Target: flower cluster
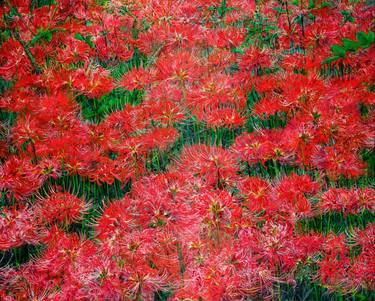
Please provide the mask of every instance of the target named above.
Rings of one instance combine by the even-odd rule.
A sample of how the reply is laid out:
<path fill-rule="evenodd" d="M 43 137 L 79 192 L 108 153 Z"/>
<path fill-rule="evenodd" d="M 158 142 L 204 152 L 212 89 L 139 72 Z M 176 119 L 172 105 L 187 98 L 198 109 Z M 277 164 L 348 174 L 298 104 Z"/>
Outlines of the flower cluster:
<path fill-rule="evenodd" d="M 319 197 L 319 185 L 306 175 L 301 176 L 294 174 L 273 182 L 254 177 L 236 177 L 240 187 L 238 193 L 231 194 L 229 185 L 225 190 L 216 179 L 210 181 L 186 168 L 183 158 L 165 174 L 146 176 L 135 182 L 131 191 L 125 198 L 108 204 L 94 226 L 96 243 L 76 235 L 64 233 L 56 225 L 76 222 L 85 209 L 82 201 L 69 194 L 57 192 L 30 208 L 21 209 L 15 212 L 6 211 L 1 223 L 2 249 L 11 247 L 3 244 L 7 240 L 13 247 L 25 243 L 34 244 L 42 242 L 48 247 L 40 257 L 17 270 L 8 268 L 4 274 L 3 285 L 15 300 L 27 300 L 33 296 L 41 296 L 48 291 L 51 300 L 103 299 L 120 300 L 128 298 L 151 300 L 155 291 L 172 290 L 177 291 L 171 300 L 236 300 L 244 296 L 275 296 L 274 283 L 294 283 L 296 274 L 302 265 L 316 264 L 319 268 L 315 276 L 328 287 L 340 290 L 348 290 L 354 287 L 373 289 L 373 225 L 355 233 L 346 241 L 343 236 L 324 236 L 316 232 L 303 234 L 297 232 L 297 223 L 301 217 L 316 215 L 318 210 L 326 207 L 334 188 Z M 360 197 L 362 207 L 373 211 L 375 190 L 368 188 L 351 192 Z M 349 255 L 350 246 L 361 246 L 361 253 L 351 261 Z M 225 155 L 225 150 L 218 148 L 206 150 L 205 156 Z M 212 163 L 203 156 L 196 161 L 203 167 L 212 168 Z M 211 173 L 233 167 L 230 160 Z M 315 197 L 321 200 L 315 205 L 310 205 L 309 199 Z M 26 281 L 29 288 L 20 290 Z M 318 254 L 324 259 L 319 261 Z"/>
<path fill-rule="evenodd" d="M 371 1 L 307 1 L 193 0 L 189 1 L 93 0 L 0 0 L 0 301 L 47 300 L 146 300 L 196 301 L 290 299 L 287 293 L 307 284 L 314 286 L 300 291 L 314 292 L 317 298 L 325 292 L 366 296 L 375 290 L 375 248 L 374 131 L 375 36 L 373 31 L 375 10 Z"/>

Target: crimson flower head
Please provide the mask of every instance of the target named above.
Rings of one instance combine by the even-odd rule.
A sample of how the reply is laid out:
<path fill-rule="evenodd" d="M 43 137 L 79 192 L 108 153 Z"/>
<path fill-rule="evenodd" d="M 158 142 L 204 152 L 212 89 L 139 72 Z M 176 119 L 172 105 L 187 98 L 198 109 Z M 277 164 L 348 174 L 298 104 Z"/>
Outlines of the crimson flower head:
<path fill-rule="evenodd" d="M 328 146 L 324 148 L 320 147 L 316 148 L 312 156 L 313 165 L 319 169 L 323 171 L 332 179 L 336 179 L 340 176 L 344 176 L 350 178 L 355 178 L 360 176 L 364 174 L 366 166 L 356 153 L 350 152 L 343 147 Z"/>
<path fill-rule="evenodd" d="M 301 175 L 293 174 L 289 176 L 284 178 L 280 182 L 276 184 L 274 192 L 274 196 L 278 203 L 277 210 L 283 211 L 284 210 L 289 213 L 294 213 L 298 215 L 307 216 L 311 215 L 311 205 L 307 197 L 309 195 L 314 195 L 317 191 L 319 187 L 317 183 L 312 181 L 310 177 L 306 175 Z"/>
<path fill-rule="evenodd" d="M 245 120 L 244 119 L 239 113 L 239 112 L 233 109 L 229 108 L 224 109 L 212 110 L 207 113 L 206 114 L 206 118 L 207 126 L 210 127 L 219 128 L 223 127 L 228 128 L 238 128 L 244 125 Z"/>
<path fill-rule="evenodd" d="M 216 235 L 221 235 L 214 231 L 226 231 L 230 232 L 235 230 L 235 223 L 240 219 L 242 210 L 238 205 L 236 199 L 230 195 L 227 191 L 214 190 L 212 191 L 203 192 L 193 198 L 193 206 L 196 210 L 198 215 L 202 220 L 202 223 L 208 227 L 210 233 L 211 231 Z M 221 239 L 216 236 L 215 239 Z"/>
<path fill-rule="evenodd" d="M 137 69 L 133 68 L 124 75 L 118 85 L 130 91 L 132 91 L 136 89 L 141 90 L 147 85 L 151 83 L 152 81 L 152 77 L 149 71 L 146 70 L 142 68 Z"/>
<path fill-rule="evenodd" d="M 81 199 L 69 193 L 65 192 L 54 192 L 45 199 L 40 200 L 38 204 L 36 214 L 40 220 L 47 224 L 50 224 L 55 222 L 59 223 L 63 223 L 64 225 L 68 225 L 81 219 L 83 214 L 88 208 L 87 204 Z"/>
<path fill-rule="evenodd" d="M 79 69 L 75 71 L 74 76 L 72 80 L 72 85 L 74 89 L 90 98 L 98 98 L 109 92 L 113 89 L 113 80 L 109 75 L 107 71 L 100 67 L 94 67 L 96 68 L 90 66 L 85 69 Z"/>
<path fill-rule="evenodd" d="M 241 160 L 250 163 L 248 164 L 260 163 L 264 164 L 267 160 L 273 160 L 288 163 L 293 162 L 294 153 L 290 146 L 286 135 L 284 135 L 283 129 L 274 129 L 272 130 L 261 130 L 250 133 L 245 133 L 237 137 L 233 146 L 232 147 L 233 151 L 237 154 Z"/>
<path fill-rule="evenodd" d="M 185 115 L 183 109 L 175 103 L 169 100 L 161 100 L 157 102 L 153 101 L 147 101 L 147 109 L 149 110 L 152 117 L 156 122 L 160 122 L 163 126 L 167 126 L 169 127 L 176 123 L 183 121 L 185 119 Z"/>
<path fill-rule="evenodd" d="M 30 63 L 22 47 L 19 42 L 14 39 L 10 39 L 1 45 L 0 52 L 1 56 L 0 67 L 0 76 L 6 80 L 10 80 L 16 75 L 19 77 L 28 74 L 30 67 Z"/>
<path fill-rule="evenodd" d="M 248 71 L 255 70 L 255 71 L 259 68 L 265 69 L 271 67 L 272 63 L 270 55 L 270 51 L 265 49 L 263 50 L 253 46 L 252 46 L 247 49 L 241 58 L 239 64 L 240 69 Z"/>
<path fill-rule="evenodd" d="M 234 185 L 238 177 L 237 174 L 238 169 L 236 156 L 228 150 L 221 147 L 217 147 L 202 145 L 193 145 L 195 146 L 186 147 L 182 152 L 179 160 L 177 163 L 177 168 L 191 177 L 195 177 L 197 176 L 202 177 L 208 186 L 220 188 L 224 187 L 228 185 L 230 186 Z"/>
<path fill-rule="evenodd" d="M 18 158 L 12 155 L 4 164 L 0 166 L 0 190 L 5 189 L 10 197 L 14 196 L 16 200 L 21 200 L 28 196 L 33 192 L 34 192 L 42 185 L 44 177 L 39 171 L 36 166 L 32 164 L 28 158 Z"/>
<path fill-rule="evenodd" d="M 349 189 L 343 188 L 331 188 L 327 191 L 323 193 L 318 204 L 318 208 L 323 212 L 333 212 L 331 211 L 343 212 L 345 215 L 350 214 L 358 214 L 364 210 L 374 211 L 375 207 L 375 193 L 374 189 L 366 187 L 362 189 L 356 188 Z"/>
<path fill-rule="evenodd" d="M 169 80 L 178 82 L 183 84 L 186 83 L 191 83 L 198 79 L 202 72 L 202 67 L 196 57 L 188 52 L 183 51 L 176 54 L 172 54 L 161 56 L 157 62 L 157 78 L 161 80 Z"/>
<path fill-rule="evenodd" d="M 263 179 L 258 177 L 249 177 L 238 183 L 240 193 L 244 200 L 244 205 L 251 211 L 260 211 L 265 209 L 270 206 L 269 202 L 271 202 L 270 196 L 271 188 L 270 183 Z"/>
<path fill-rule="evenodd" d="M 3 207 L 0 218 L 0 250 L 4 251 L 10 249 L 22 246 L 24 244 L 35 244 L 39 243 L 42 237 L 42 228 L 40 224 L 36 221 L 35 216 L 35 208 L 28 206 L 23 206 L 21 207 Z"/>

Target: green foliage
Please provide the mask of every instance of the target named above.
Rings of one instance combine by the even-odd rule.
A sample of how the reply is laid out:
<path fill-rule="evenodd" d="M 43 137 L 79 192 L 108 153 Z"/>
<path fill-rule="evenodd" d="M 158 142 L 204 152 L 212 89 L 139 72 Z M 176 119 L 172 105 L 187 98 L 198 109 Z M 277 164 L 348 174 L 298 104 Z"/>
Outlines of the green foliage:
<path fill-rule="evenodd" d="M 373 292 L 362 289 L 351 294 L 347 294 L 345 295 L 341 293 L 329 291 L 328 289 L 321 286 L 317 283 L 313 283 L 311 278 L 307 276 L 302 279 L 298 279 L 295 285 L 287 284 L 281 284 L 279 290 L 280 296 L 278 296 L 278 300 L 287 301 L 353 301 L 361 301 L 374 300 L 374 296 Z"/>
<path fill-rule="evenodd" d="M 267 17 L 260 14 L 256 11 L 254 18 L 246 20 L 244 25 L 247 33 L 244 42 L 240 47 L 241 50 L 248 47 L 251 45 L 255 45 L 261 48 L 265 47 L 270 48 L 274 47 L 278 36 L 278 29 L 275 23 L 271 21 Z"/>
<path fill-rule="evenodd" d="M 368 224 L 375 221 L 375 214 L 368 211 L 364 211 L 359 214 L 354 215 L 352 214 L 345 215 L 344 213 L 340 212 L 332 212 L 328 213 L 312 218 L 305 219 L 298 221 L 296 228 L 303 233 L 308 233 L 314 231 L 316 231 L 320 233 L 327 234 L 332 232 L 336 234 L 344 233 L 348 233 L 356 228 L 360 229 L 364 229 Z"/>
<path fill-rule="evenodd" d="M 116 80 L 120 80 L 124 75 L 126 73 L 130 70 L 134 68 L 146 67 L 148 65 L 149 61 L 147 57 L 140 53 L 138 49 L 136 49 L 134 53 L 132 58 L 128 61 L 124 62 L 121 62 L 114 67 L 111 68 L 111 76 Z"/>
<path fill-rule="evenodd" d="M 346 10 L 342 10 L 341 12 L 340 10 L 340 13 L 343 17 L 343 23 L 349 22 L 353 23 L 355 22 L 355 18 L 351 15 L 351 12 Z"/>
<path fill-rule="evenodd" d="M 361 46 L 357 42 L 350 39 L 344 38 L 342 39 L 343 45 L 344 50 L 354 52 Z"/>
<path fill-rule="evenodd" d="M 9 250 L 5 252 L 4 251 L 0 251 L 0 268 L 10 264 L 16 267 L 20 267 L 23 264 L 27 263 L 42 252 L 44 248 L 44 246 L 40 245 L 35 246 L 33 245 L 23 245 L 23 246 Z"/>
<path fill-rule="evenodd" d="M 345 57 L 346 53 L 346 50 L 342 47 L 338 45 L 333 45 L 332 47 L 331 45 L 331 50 L 334 55 L 334 56 L 341 57 Z"/>
<path fill-rule="evenodd" d="M 4 80 L 1 76 L 0 79 L 0 95 L 4 93 L 6 90 L 10 89 L 13 85 L 14 84 L 10 81 L 8 81 Z"/>
<path fill-rule="evenodd" d="M 94 43 L 91 41 L 91 37 L 89 36 L 85 36 L 87 37 L 82 36 L 80 33 L 76 33 L 75 37 L 76 39 L 84 42 L 88 44 L 91 49 L 94 49 L 95 47 Z"/>
<path fill-rule="evenodd" d="M 347 38 L 342 38 L 342 45 L 332 45 L 331 50 L 332 56 L 326 59 L 321 62 L 322 65 L 326 64 L 330 64 L 341 58 L 345 58 L 347 56 L 347 52 L 354 52 L 360 49 L 365 49 L 371 46 L 375 41 L 375 35 L 370 29 L 367 34 L 363 32 L 357 32 L 356 37 L 357 41 L 352 40 Z"/>
<path fill-rule="evenodd" d="M 144 92 L 139 90 L 130 91 L 120 88 L 116 88 L 109 93 L 103 96 L 99 99 L 90 99 L 85 96 L 81 95 L 77 97 L 77 101 L 81 106 L 81 111 L 83 119 L 88 121 L 92 123 L 99 123 L 103 121 L 107 115 L 113 112 L 118 111 L 123 109 L 125 104 L 138 105 L 142 100 Z"/>
<path fill-rule="evenodd" d="M 367 166 L 367 173 L 369 177 L 375 177 L 375 150 L 367 149 L 365 149 L 361 151 L 361 156 L 362 160 L 366 162 Z"/>
<path fill-rule="evenodd" d="M 168 299 L 172 294 L 171 292 L 161 291 L 157 291 L 156 293 L 155 291 L 154 297 L 154 301 L 163 301 Z"/>
<path fill-rule="evenodd" d="M 39 8 L 43 6 L 49 6 L 57 4 L 58 3 L 54 0 L 32 0 L 30 4 L 30 9 L 33 10 L 37 8 Z"/>
<path fill-rule="evenodd" d="M 359 42 L 360 47 L 363 48 L 367 48 L 373 43 L 374 43 L 375 38 L 374 33 L 370 30 L 367 34 L 363 32 L 358 32 L 356 33 L 356 37 Z"/>

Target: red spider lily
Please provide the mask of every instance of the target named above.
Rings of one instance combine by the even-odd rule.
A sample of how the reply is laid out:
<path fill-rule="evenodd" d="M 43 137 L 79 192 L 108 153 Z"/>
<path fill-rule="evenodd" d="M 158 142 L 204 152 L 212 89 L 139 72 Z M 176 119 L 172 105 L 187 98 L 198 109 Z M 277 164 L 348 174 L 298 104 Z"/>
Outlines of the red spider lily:
<path fill-rule="evenodd" d="M 225 191 L 217 191 L 219 192 L 211 191 L 213 192 L 202 193 L 192 199 L 193 204 L 198 216 L 202 220 L 201 223 L 207 227 L 207 235 L 211 238 L 220 246 L 221 240 L 225 239 L 225 233 L 235 231 L 236 229 L 236 220 L 238 220 L 241 215 L 241 208 L 236 204 L 236 200 Z"/>
<path fill-rule="evenodd" d="M 271 201 L 269 193 L 271 188 L 269 183 L 265 180 L 257 177 L 251 178 L 250 177 L 239 183 L 239 189 L 241 194 L 244 198 L 244 205 L 251 211 L 260 211 L 271 207 Z"/>
<path fill-rule="evenodd" d="M 241 58 L 239 65 L 240 70 L 249 71 L 257 71 L 258 68 L 264 69 L 266 68 L 270 68 L 272 64 L 271 62 L 270 53 L 268 50 L 262 50 L 256 47 L 249 47 L 245 52 Z"/>
<path fill-rule="evenodd" d="M 350 268 L 348 272 L 348 276 L 350 280 L 350 283 L 346 289 L 348 290 L 353 287 L 356 288 L 363 286 L 370 290 L 374 289 L 374 250 L 373 246 L 374 242 L 374 233 L 375 227 L 373 223 L 367 226 L 364 230 L 356 230 L 353 234 L 354 245 L 358 245 L 361 246 L 362 250 L 361 254 L 357 257 L 355 259 Z"/>
<path fill-rule="evenodd" d="M 83 41 L 80 41 L 76 39 L 70 39 L 66 39 L 65 46 L 66 48 L 62 51 L 58 53 L 58 61 L 59 61 L 63 64 L 71 64 L 89 60 L 89 57 L 93 55 L 93 51 L 88 44 Z"/>
<path fill-rule="evenodd" d="M 293 213 L 306 216 L 311 215 L 311 206 L 308 200 L 305 195 L 308 194 L 312 195 L 316 193 L 318 189 L 318 184 L 312 181 L 307 175 L 299 176 L 293 173 L 291 176 L 283 178 L 275 187 L 274 196 L 277 203 L 276 207 L 278 211 L 284 211 L 289 213 Z"/>
<path fill-rule="evenodd" d="M 38 162 L 38 164 L 37 169 L 39 174 L 46 179 L 49 177 L 56 179 L 61 175 L 61 167 L 59 161 L 55 159 L 51 159 L 45 158 Z"/>
<path fill-rule="evenodd" d="M 180 201 L 176 198 L 177 194 L 172 194 L 162 186 L 159 181 L 155 183 L 154 178 L 146 179 L 136 183 L 133 191 L 134 199 L 131 203 L 134 207 L 134 211 L 135 217 L 144 228 L 150 227 L 153 228 L 163 228 L 168 232 L 170 231 L 174 234 L 180 236 L 187 227 L 194 224 L 195 216 L 192 210 L 185 200 Z M 191 227 L 188 231 L 192 231 Z"/>
<path fill-rule="evenodd" d="M 80 69 L 75 72 L 72 80 L 72 84 L 74 88 L 79 92 L 91 98 L 97 98 L 111 91 L 113 87 L 113 80 L 109 77 L 108 72 L 99 68 L 100 67 L 94 68 L 90 67 L 86 69 Z"/>
<path fill-rule="evenodd" d="M 319 267 L 319 277 L 323 284 L 332 289 L 336 288 L 340 290 L 346 287 L 348 283 L 347 271 L 350 266 L 350 261 L 348 257 L 348 249 L 345 245 L 343 235 L 336 237 L 329 237 L 323 247 L 325 251 L 326 257 L 322 261 L 318 263 Z"/>
<path fill-rule="evenodd" d="M 225 298 L 229 300 L 236 300 L 241 296 L 250 296 L 254 295 L 259 291 L 260 285 L 258 272 L 260 272 L 251 256 L 247 256 L 241 252 L 238 248 L 227 246 L 216 252 L 213 258 L 209 250 L 201 250 L 201 253 L 197 254 L 193 263 L 193 267 L 185 271 L 191 281 L 185 283 L 185 285 L 175 296 L 174 300 L 184 300 L 184 298 L 191 298 L 198 301 L 200 297 L 209 300 L 215 300 L 219 298 Z"/>
<path fill-rule="evenodd" d="M 43 184 L 44 177 L 30 161 L 29 159 L 25 158 L 20 159 L 14 156 L 12 156 L 6 161 L 4 165 L 0 166 L 0 190 L 6 189 L 7 193 L 9 197 L 13 196 L 16 200 L 20 200 L 24 198 L 37 190 Z"/>
<path fill-rule="evenodd" d="M 124 141 L 120 148 L 120 150 L 123 154 L 132 156 L 136 160 L 141 159 L 140 155 L 141 156 L 147 154 L 147 152 L 153 149 L 158 148 L 164 150 L 176 140 L 178 136 L 178 132 L 173 128 L 153 128 L 152 130 L 139 136 L 130 138 Z"/>
<path fill-rule="evenodd" d="M 157 73 L 156 77 L 160 80 L 168 80 L 175 81 L 183 85 L 196 81 L 202 73 L 202 67 L 199 63 L 197 59 L 191 54 L 187 52 L 179 52 L 181 53 L 174 54 L 172 59 L 171 55 L 165 55 L 160 57 L 156 64 L 157 68 Z"/>
<path fill-rule="evenodd" d="M 113 184 L 116 179 L 122 182 L 126 182 L 133 177 L 137 177 L 143 170 L 144 166 L 142 157 L 138 158 L 129 156 L 121 156 L 116 160 L 112 160 L 107 156 L 103 156 L 97 153 L 97 156 L 93 156 L 87 157 L 81 161 L 82 165 L 77 167 L 82 169 L 78 170 L 79 175 L 88 177 L 91 181 L 95 182 L 100 185 L 103 183 Z"/>
<path fill-rule="evenodd" d="M 233 86 L 232 80 L 228 76 L 218 73 L 216 74 L 212 74 L 203 80 L 202 83 L 193 90 L 187 95 L 187 104 L 193 113 L 197 114 L 199 112 L 229 108 L 235 108 L 241 110 L 243 110 L 246 104 L 246 98 L 244 92 Z"/>
<path fill-rule="evenodd" d="M 236 159 L 234 155 L 227 150 L 219 147 L 211 147 L 203 145 L 195 145 L 184 149 L 181 154 L 179 162 L 177 163 L 177 167 L 189 176 L 193 177 L 196 176 L 202 177 L 208 186 L 221 188 L 227 185 L 233 185 L 237 177 L 236 173 L 238 170 L 236 166 Z"/>
<path fill-rule="evenodd" d="M 221 48 L 225 48 L 229 49 L 233 47 L 237 47 L 243 42 L 244 38 L 244 34 L 243 29 L 237 30 L 233 29 L 235 28 L 228 27 L 228 28 L 216 30 L 207 31 L 206 37 L 205 40 L 208 46 L 213 46 Z"/>
<path fill-rule="evenodd" d="M 158 38 L 163 45 L 163 50 L 167 53 L 173 51 L 177 49 L 187 49 L 192 48 L 201 42 L 200 40 L 202 33 L 201 27 L 193 24 L 183 24 L 179 22 L 172 22 L 168 24 L 164 24 L 155 27 L 155 33 L 159 34 Z"/>
<path fill-rule="evenodd" d="M 314 150 L 312 146 L 320 142 L 320 137 L 316 134 L 314 126 L 314 121 L 310 118 L 302 117 L 301 120 L 296 118 L 290 121 L 283 132 L 286 141 L 288 145 L 293 151 L 296 155 L 295 161 L 299 164 L 303 166 L 311 166 L 312 162 L 312 157 Z"/>
<path fill-rule="evenodd" d="M 213 72 L 221 70 L 224 68 L 230 67 L 231 64 L 233 64 L 236 57 L 229 51 L 225 49 L 223 49 L 215 48 L 209 55 L 207 59 L 208 68 Z"/>
<path fill-rule="evenodd" d="M 122 135 L 126 138 L 133 132 L 141 131 L 150 124 L 150 112 L 143 107 L 134 107 L 127 104 L 122 111 L 111 113 L 104 122 L 105 131 L 116 130 L 120 131 Z"/>
<path fill-rule="evenodd" d="M 239 113 L 235 110 L 228 108 L 224 108 L 226 109 L 220 109 L 212 111 L 206 114 L 207 127 L 222 128 L 237 128 L 243 126 L 243 125 L 245 121 L 243 117 L 241 117 Z"/>
<path fill-rule="evenodd" d="M 255 114 L 263 117 L 264 116 L 274 115 L 279 112 L 283 112 L 283 107 L 278 99 L 274 97 L 273 97 L 269 99 L 265 98 L 255 104 L 253 109 L 254 113 Z"/>
<path fill-rule="evenodd" d="M 7 80 L 11 80 L 17 73 L 17 76 L 21 77 L 28 74 L 31 67 L 26 55 L 22 47 L 19 42 L 13 39 L 10 39 L 1 45 L 0 53 L 2 58 L 0 62 L 1 66 L 0 67 L 0 76 Z"/>
<path fill-rule="evenodd" d="M 160 82 L 160 84 L 151 87 L 146 96 L 147 101 L 166 101 L 166 100 L 174 102 L 181 102 L 186 95 L 186 91 L 184 92 L 179 85 L 170 81 L 167 80 Z"/>
<path fill-rule="evenodd" d="M 45 199 L 39 200 L 39 205 L 35 214 L 37 215 L 40 220 L 50 224 L 54 222 L 61 223 L 68 225 L 81 219 L 83 214 L 87 207 L 84 201 L 75 196 L 68 193 L 57 192 L 52 194 Z"/>
<path fill-rule="evenodd" d="M 374 211 L 375 203 L 374 190 L 370 188 L 358 189 L 351 188 L 351 190 L 340 188 L 331 188 L 321 196 L 321 200 L 318 204 L 318 208 L 324 212 L 328 212 L 335 211 L 342 212 L 345 214 L 357 214 L 364 210 Z"/>
<path fill-rule="evenodd" d="M 325 170 L 330 177 L 334 179 L 341 175 L 350 178 L 357 177 L 365 173 L 365 164 L 359 159 L 358 155 L 352 153 L 342 148 L 327 147 L 324 149 L 321 148 L 316 150 L 312 156 L 313 163 L 317 168 Z"/>
<path fill-rule="evenodd" d="M 280 65 L 288 72 L 291 72 L 295 70 L 301 71 L 302 70 L 306 67 L 306 60 L 308 60 L 308 57 L 300 53 L 293 53 L 295 54 L 291 54 L 284 57 L 283 60 Z"/>
<path fill-rule="evenodd" d="M 181 121 L 186 118 L 183 112 L 179 106 L 171 101 L 167 100 L 163 100 L 165 101 L 158 101 L 157 103 L 153 102 L 148 102 L 147 105 L 149 108 L 152 119 L 166 126 L 171 126 L 175 123 L 181 122 Z"/>
<path fill-rule="evenodd" d="M 306 78 L 306 76 L 299 74 L 290 73 L 285 76 L 284 80 L 280 81 L 278 85 L 281 92 L 283 93 L 274 93 L 267 98 L 265 98 L 265 102 L 263 105 L 262 101 L 255 106 L 256 113 L 261 114 L 273 114 L 277 111 L 285 112 L 289 114 L 295 114 L 295 111 L 304 110 L 309 108 L 315 104 L 322 96 L 325 90 L 323 82 L 316 78 Z M 268 108 L 267 104 L 271 104 L 271 108 Z M 292 85 L 288 84 L 291 82 L 295 83 Z"/>
<path fill-rule="evenodd" d="M 0 93 L 1 122 L 0 131 L 0 249 L 10 256 L 10 265 L 0 269 L 0 300 L 152 300 L 161 291 L 170 293 L 170 300 L 215 300 L 276 299 L 288 295 L 280 290 L 293 285 L 298 292 L 301 279 L 309 279 L 333 292 L 350 293 L 374 289 L 374 226 L 366 219 L 374 210 L 373 188 L 358 185 L 371 176 L 371 159 L 367 158 L 374 144 L 373 76 L 375 69 L 372 25 L 373 7 L 361 1 L 256 1 L 231 0 L 157 1 L 104 1 L 62 0 L 50 5 L 28 0 L 5 0 L 0 10 Z M 317 222 L 329 228 L 333 210 L 345 220 L 338 234 L 323 235 Z M 235 140 L 228 148 L 204 145 L 185 145 L 189 141 L 208 141 L 226 146 Z M 62 182 L 61 189 L 46 196 L 41 187 Z M 361 229 L 352 229 L 352 215 L 360 215 Z M 122 200 L 113 200 L 112 195 L 120 184 Z M 95 199 L 89 201 L 74 195 L 78 191 Z M 86 211 L 92 202 L 95 210 Z M 105 206 L 100 200 L 110 198 Z"/>
<path fill-rule="evenodd" d="M 35 113 L 26 115 L 17 119 L 17 123 L 13 131 L 14 140 L 20 149 L 26 144 L 28 152 L 35 156 L 36 155 L 40 156 L 54 154 L 52 155 L 60 154 L 68 148 L 79 144 L 83 144 L 86 137 L 87 129 L 74 114 L 75 110 L 71 105 L 70 100 L 59 95 L 55 98 L 47 98 L 39 103 L 42 103 L 35 109 Z M 55 109 L 47 110 L 46 106 L 48 106 L 53 100 L 55 104 Z M 74 137 L 75 142 L 67 146 L 66 140 Z M 53 145 L 50 144 L 53 140 Z"/>
<path fill-rule="evenodd" d="M 2 214 L 0 220 L 0 250 L 4 251 L 9 249 L 18 247 L 25 244 L 38 244 L 43 236 L 43 229 L 40 224 L 36 221 L 35 216 L 35 208 L 26 206 L 20 208 L 12 207 L 6 208 L 2 208 Z"/>
<path fill-rule="evenodd" d="M 0 159 L 6 159 L 4 158 L 8 157 L 8 145 L 6 141 L 0 141 Z"/>
<path fill-rule="evenodd" d="M 152 82 L 152 78 L 150 72 L 141 68 L 138 69 L 132 69 L 126 73 L 119 83 L 119 86 L 126 88 L 128 90 L 132 91 L 136 89 L 140 90 L 144 88 L 144 87 Z"/>
<path fill-rule="evenodd" d="M 259 162 L 263 164 L 268 160 L 278 160 L 282 162 L 292 162 L 293 156 L 294 155 L 292 150 L 288 144 L 287 137 L 284 135 L 282 130 L 262 130 L 252 133 L 246 133 L 236 138 L 233 149 L 239 156 L 241 160 L 246 161 L 250 164 L 253 164 Z"/>

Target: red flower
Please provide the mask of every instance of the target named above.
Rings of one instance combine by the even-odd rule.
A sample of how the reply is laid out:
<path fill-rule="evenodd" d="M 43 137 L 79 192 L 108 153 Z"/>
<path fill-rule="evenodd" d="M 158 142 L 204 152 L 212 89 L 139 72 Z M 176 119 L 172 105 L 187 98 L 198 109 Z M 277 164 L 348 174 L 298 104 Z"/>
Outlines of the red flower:
<path fill-rule="evenodd" d="M 204 145 L 194 145 L 196 146 L 187 147 L 182 151 L 179 162 L 177 163 L 177 167 L 187 175 L 191 177 L 195 177 L 197 176 L 202 177 L 208 186 L 220 188 L 224 187 L 227 185 L 233 185 L 237 178 L 236 174 L 238 170 L 237 166 L 236 157 L 228 150 L 218 147 L 212 147 Z"/>
<path fill-rule="evenodd" d="M 52 194 L 45 199 L 40 200 L 35 214 L 38 216 L 39 220 L 49 224 L 54 223 L 52 222 L 63 223 L 65 226 L 78 221 L 82 218 L 82 214 L 87 210 L 87 206 L 84 201 L 75 196 L 68 193 L 58 192 Z"/>
<path fill-rule="evenodd" d="M 128 90 L 132 91 L 136 89 L 141 90 L 151 83 L 152 81 L 152 77 L 149 71 L 145 70 L 142 68 L 133 68 L 124 75 L 119 83 L 119 86 L 123 87 Z"/>
<path fill-rule="evenodd" d="M 270 197 L 271 187 L 269 183 L 265 180 L 257 177 L 252 178 L 250 177 L 239 183 L 240 194 L 244 197 L 244 205 L 251 211 L 260 211 L 265 209 L 271 206 L 271 201 Z"/>

